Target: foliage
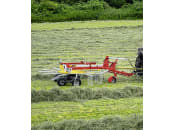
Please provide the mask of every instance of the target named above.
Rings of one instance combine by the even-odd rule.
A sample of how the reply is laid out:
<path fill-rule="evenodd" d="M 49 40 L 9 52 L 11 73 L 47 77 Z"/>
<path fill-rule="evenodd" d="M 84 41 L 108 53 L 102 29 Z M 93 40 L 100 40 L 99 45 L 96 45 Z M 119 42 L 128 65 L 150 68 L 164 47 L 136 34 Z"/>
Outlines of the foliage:
<path fill-rule="evenodd" d="M 109 5 L 117 8 L 121 8 L 126 2 L 126 0 L 106 0 L 109 4 Z"/>
<path fill-rule="evenodd" d="M 134 4 L 128 4 L 130 5 L 125 7 L 127 8 L 119 8 L 126 5 L 128 5 L 126 1 L 124 0 L 109 0 L 106 2 L 101 0 L 79 1 L 63 1 L 58 1 L 54 0 L 54 1 L 47 0 L 43 0 L 39 2 L 32 0 L 31 5 L 32 5 L 31 10 L 32 15 L 31 16 L 31 21 L 34 22 L 54 22 L 61 21 L 88 20 L 115 19 L 115 20 L 120 19 L 141 19 L 143 10 L 141 10 L 142 6 L 142 4 L 136 4 L 137 2 L 132 3 Z M 69 4 L 69 2 L 72 3 L 76 3 L 74 4 Z M 141 13 L 139 15 L 139 11 L 140 9 Z M 118 8 L 120 9 L 115 9 L 114 7 Z M 141 3 L 143 2 L 138 2 Z"/>
<path fill-rule="evenodd" d="M 57 7 L 58 4 L 52 1 L 44 1 L 40 3 L 40 5 L 43 11 L 45 9 L 49 11 L 54 11 Z"/>
<path fill-rule="evenodd" d="M 33 125 L 32 130 L 52 130 L 88 130 L 92 129 L 95 130 L 106 130 L 108 129 L 113 130 L 118 129 L 116 130 L 125 129 L 123 130 L 129 129 L 138 130 L 142 130 L 143 126 L 143 119 L 142 115 L 132 115 L 127 117 L 126 117 L 112 116 L 106 116 L 103 118 L 98 120 L 94 119 L 90 120 L 82 120 L 84 119 L 76 120 L 72 119 L 70 120 L 66 120 L 59 122 L 54 123 L 49 121 L 50 122 L 46 122 L 39 124 L 41 125 L 34 126 Z"/>
<path fill-rule="evenodd" d="M 76 10 L 93 10 L 91 11 L 98 10 L 102 10 L 108 8 L 109 8 L 109 6 L 106 2 L 97 0 L 91 0 L 85 3 L 84 2 L 82 3 L 78 3 L 73 6 Z"/>

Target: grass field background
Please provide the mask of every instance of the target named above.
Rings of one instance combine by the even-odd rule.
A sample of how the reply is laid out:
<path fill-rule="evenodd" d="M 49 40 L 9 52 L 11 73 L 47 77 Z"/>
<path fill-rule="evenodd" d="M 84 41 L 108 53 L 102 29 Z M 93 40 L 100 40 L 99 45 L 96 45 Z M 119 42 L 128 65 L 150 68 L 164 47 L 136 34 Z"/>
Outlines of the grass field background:
<path fill-rule="evenodd" d="M 117 115 L 126 116 L 130 114 L 142 114 L 142 98 L 132 98 L 128 99 L 123 99 L 115 100 L 109 99 L 93 100 L 77 102 L 43 102 L 37 103 L 32 104 L 32 123 L 33 125 L 37 125 L 41 122 L 48 121 L 55 121 L 53 122 L 59 121 L 65 119 L 98 119 L 101 117 L 108 115 Z"/>
<path fill-rule="evenodd" d="M 52 77 L 43 78 L 39 72 L 39 70 L 44 69 L 51 69 L 54 67 L 58 67 L 58 61 L 60 60 L 69 62 L 72 61 L 79 61 L 84 60 L 91 61 L 95 61 L 102 65 L 105 56 L 122 57 L 129 58 L 132 63 L 135 64 L 135 59 L 137 55 L 137 48 L 142 47 L 143 41 L 143 24 L 142 20 L 125 20 L 121 21 L 88 21 L 49 23 L 32 24 L 31 34 L 32 44 L 32 69 L 32 79 L 31 88 L 37 90 L 48 90 L 54 88 L 59 88 L 57 84 L 49 79 Z M 115 100 L 111 99 L 103 99 L 86 101 L 76 102 L 65 102 L 61 101 L 55 102 L 48 102 L 32 103 L 32 125 L 37 125 L 45 121 L 54 121 L 52 122 L 60 121 L 66 119 L 90 119 L 94 118 L 98 119 L 103 116 L 110 115 L 114 115 L 127 116 L 131 114 L 142 114 L 142 96 L 137 98 L 132 98 Z M 82 79 L 82 84 L 81 88 L 85 87 L 86 88 L 122 88 L 128 86 L 134 87 L 132 86 L 143 87 L 143 81 L 142 77 L 134 76 L 130 77 L 118 76 L 116 84 L 107 83 L 107 77 L 111 74 L 106 74 L 105 79 L 101 84 L 97 83 L 93 83 L 93 85 L 89 85 L 86 79 Z M 128 62 L 123 61 L 119 61 L 119 67 L 131 67 Z M 71 88 L 69 84 L 65 86 L 60 88 L 64 90 Z M 129 72 L 133 70 L 131 70 L 124 70 Z"/>
<path fill-rule="evenodd" d="M 115 27 L 128 27 L 132 26 L 132 27 L 136 26 L 140 26 L 143 25 L 143 21 L 141 20 L 115 20 L 117 21 L 113 20 L 101 21 L 91 20 L 93 21 L 82 21 L 66 22 L 49 23 L 33 23 L 32 26 L 32 31 L 41 31 L 46 30 L 44 31 L 53 30 L 57 30 L 72 29 L 76 29 L 93 28 L 98 28 Z"/>

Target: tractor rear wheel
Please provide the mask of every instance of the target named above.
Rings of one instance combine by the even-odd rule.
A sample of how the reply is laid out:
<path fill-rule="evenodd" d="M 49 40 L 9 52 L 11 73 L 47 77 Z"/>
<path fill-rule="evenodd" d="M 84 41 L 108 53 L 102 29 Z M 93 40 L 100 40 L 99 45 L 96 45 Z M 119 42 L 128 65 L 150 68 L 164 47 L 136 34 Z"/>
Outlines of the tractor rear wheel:
<path fill-rule="evenodd" d="M 108 82 L 111 83 L 116 83 L 116 77 L 112 76 L 108 78 Z"/>

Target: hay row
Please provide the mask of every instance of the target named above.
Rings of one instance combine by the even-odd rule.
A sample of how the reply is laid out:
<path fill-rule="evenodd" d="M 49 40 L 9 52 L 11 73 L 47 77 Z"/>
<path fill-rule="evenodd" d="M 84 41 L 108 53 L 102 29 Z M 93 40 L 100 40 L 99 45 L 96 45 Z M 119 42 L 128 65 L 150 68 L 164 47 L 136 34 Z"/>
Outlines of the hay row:
<path fill-rule="evenodd" d="M 133 115 L 126 117 L 112 116 L 106 116 L 98 120 L 94 119 L 88 120 L 81 120 L 83 119 L 77 120 L 72 119 L 70 120 L 66 120 L 58 122 L 45 122 L 41 124 L 36 126 L 32 126 L 32 130 L 142 130 L 143 128 L 143 116 L 141 115 Z"/>
<path fill-rule="evenodd" d="M 63 90 L 58 88 L 54 88 L 50 90 L 46 91 L 47 90 L 42 90 L 38 91 L 34 90 L 31 91 L 31 101 L 32 103 L 36 102 L 45 101 L 71 101 L 84 100 L 88 100 L 104 98 L 118 99 L 122 98 L 137 97 L 142 97 L 143 95 L 143 88 L 139 87 L 125 87 L 121 89 L 117 89 L 99 88 L 95 89 L 89 88 L 85 88 L 75 87 L 67 90 Z"/>

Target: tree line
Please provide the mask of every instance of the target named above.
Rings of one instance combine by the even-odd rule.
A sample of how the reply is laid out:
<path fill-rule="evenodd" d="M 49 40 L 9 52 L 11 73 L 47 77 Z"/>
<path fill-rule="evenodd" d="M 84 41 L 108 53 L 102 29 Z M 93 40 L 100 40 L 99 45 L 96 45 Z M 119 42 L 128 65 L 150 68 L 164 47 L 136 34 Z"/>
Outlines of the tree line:
<path fill-rule="evenodd" d="M 141 0 L 32 0 L 31 3 L 31 21 L 34 22 L 54 22 L 63 21 L 84 20 L 105 20 L 110 19 L 108 20 L 128 19 L 142 19 L 143 17 L 143 1 Z"/>

